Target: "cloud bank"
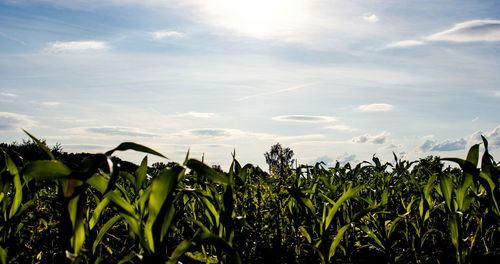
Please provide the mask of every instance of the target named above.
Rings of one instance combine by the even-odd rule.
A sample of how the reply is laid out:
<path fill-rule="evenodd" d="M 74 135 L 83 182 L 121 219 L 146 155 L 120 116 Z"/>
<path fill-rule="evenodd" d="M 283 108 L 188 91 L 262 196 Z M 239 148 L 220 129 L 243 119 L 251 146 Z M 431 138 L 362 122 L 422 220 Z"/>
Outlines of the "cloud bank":
<path fill-rule="evenodd" d="M 446 139 L 439 142 L 438 140 L 430 138 L 426 139 L 417 149 L 422 152 L 431 151 L 444 151 L 442 152 L 450 151 L 465 150 L 467 146 L 475 144 L 481 143 L 482 141 L 481 135 L 485 137 L 488 141 L 489 148 L 496 148 L 500 147 L 500 125 L 491 131 L 487 132 L 478 131 L 470 135 L 461 138 L 450 140 L 452 139 Z"/>

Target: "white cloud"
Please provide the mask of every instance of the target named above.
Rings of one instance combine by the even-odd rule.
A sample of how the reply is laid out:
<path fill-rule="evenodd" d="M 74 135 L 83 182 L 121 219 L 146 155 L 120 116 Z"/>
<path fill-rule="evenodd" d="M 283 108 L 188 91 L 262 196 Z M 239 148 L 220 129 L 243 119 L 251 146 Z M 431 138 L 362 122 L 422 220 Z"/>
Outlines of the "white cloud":
<path fill-rule="evenodd" d="M 346 152 L 343 153 L 345 154 L 339 155 L 335 158 L 335 160 L 327 155 L 319 157 L 311 161 L 311 164 L 315 165 L 317 163 L 321 162 L 325 163 L 326 166 L 335 166 L 336 162 L 338 162 L 342 165 L 343 165 L 350 162 L 353 163 L 357 163 L 356 156 L 355 154 L 349 154 Z"/>
<path fill-rule="evenodd" d="M 183 117 L 200 118 L 212 118 L 216 115 L 214 113 L 202 112 L 186 112 L 188 113 L 183 113 L 174 115 L 174 117 Z"/>
<path fill-rule="evenodd" d="M 441 41 L 464 42 L 489 41 L 500 41 L 500 20 L 473 20 L 459 23 L 450 29 L 433 34 L 426 37 L 427 40 L 434 41 Z"/>
<path fill-rule="evenodd" d="M 25 115 L 15 113 L 7 112 L 0 112 L 0 130 L 10 130 L 21 129 L 25 129 L 32 126 L 35 122 L 32 119 Z"/>
<path fill-rule="evenodd" d="M 327 129 L 339 131 L 356 131 L 357 129 L 351 127 L 346 125 L 333 125 L 325 127 Z"/>
<path fill-rule="evenodd" d="M 500 41 L 500 20 L 471 20 L 455 24 L 452 28 L 429 35 L 420 40 L 405 40 L 388 44 L 387 46 L 391 48 L 398 47 L 408 47 L 421 45 L 425 45 L 429 41 L 439 41 L 462 42 L 479 42 L 483 41 L 485 42 Z"/>
<path fill-rule="evenodd" d="M 183 37 L 184 35 L 185 34 L 176 31 L 172 31 L 164 30 L 165 31 L 161 31 L 151 32 L 151 35 L 156 39 L 161 39 L 169 37 Z"/>
<path fill-rule="evenodd" d="M 317 83 L 308 83 L 310 84 L 306 84 L 280 89 L 273 91 L 255 94 L 243 97 L 237 100 L 240 101 L 247 100 L 252 98 L 259 97 L 263 97 L 277 94 L 291 91 L 308 87 L 313 85 Z"/>
<path fill-rule="evenodd" d="M 141 129 L 130 127 L 107 126 L 106 126 L 102 127 L 90 127 L 85 129 L 86 132 L 88 132 L 110 136 L 118 136 L 143 137 L 158 137 L 158 135 L 157 135 L 143 131 Z"/>
<path fill-rule="evenodd" d="M 495 91 L 494 96 L 496 97 L 500 97 L 500 91 Z"/>
<path fill-rule="evenodd" d="M 6 92 L 0 92 L 0 96 L 9 97 L 17 97 L 17 94 Z"/>
<path fill-rule="evenodd" d="M 479 117 L 474 117 L 476 118 L 472 119 L 472 122 L 475 122 L 479 120 Z"/>
<path fill-rule="evenodd" d="M 45 106 L 57 106 L 62 104 L 59 102 L 51 101 L 48 101 L 40 103 Z"/>
<path fill-rule="evenodd" d="M 375 15 L 377 14 L 371 13 L 367 13 L 363 15 L 363 20 L 368 21 L 366 22 L 374 23 L 378 21 L 379 20 L 377 16 Z"/>
<path fill-rule="evenodd" d="M 431 151 L 447 151 L 464 150 L 468 146 L 475 144 L 481 143 L 482 141 L 481 135 L 485 137 L 488 141 L 490 148 L 496 148 L 500 147 L 500 125 L 490 131 L 485 133 L 481 131 L 476 132 L 467 136 L 461 138 L 450 140 L 452 139 L 446 139 L 440 142 L 432 137 L 426 139 L 417 149 L 422 152 Z"/>
<path fill-rule="evenodd" d="M 488 132 L 486 132 L 478 131 L 464 138 L 465 139 L 467 140 L 470 145 L 475 144 L 483 142 L 482 141 L 481 135 L 485 137 L 487 139 L 489 147 L 492 148 L 496 148 L 500 147 L 500 125 Z"/>
<path fill-rule="evenodd" d="M 429 138 L 428 138 L 417 148 L 419 151 L 424 152 L 431 150 L 433 146 L 437 143 L 437 140 Z"/>
<path fill-rule="evenodd" d="M 402 40 L 404 41 L 400 41 L 388 44 L 387 46 L 391 48 L 400 48 L 416 46 L 427 44 L 423 41 L 417 40 Z"/>
<path fill-rule="evenodd" d="M 105 42 L 97 41 L 70 41 L 68 42 L 53 42 L 49 43 L 45 50 L 49 52 L 75 51 L 98 50 L 104 50 L 109 48 Z"/>
<path fill-rule="evenodd" d="M 336 157 L 336 160 L 341 164 L 345 164 L 350 162 L 353 163 L 357 163 L 356 156 L 355 154 L 348 154 L 346 151 L 345 153 Z"/>
<path fill-rule="evenodd" d="M 389 104 L 381 103 L 376 103 L 378 104 L 373 104 L 361 105 L 356 108 L 357 110 L 365 112 L 376 112 L 389 111 L 393 109 L 393 106 Z"/>
<path fill-rule="evenodd" d="M 333 122 L 337 119 L 335 117 L 327 116 L 323 116 L 303 115 L 285 115 L 283 116 L 279 116 L 271 118 L 274 120 L 281 121 L 295 122 L 310 123 L 318 123 Z"/>
<path fill-rule="evenodd" d="M 333 163 L 334 165 L 334 160 L 328 156 L 327 155 L 316 158 L 310 162 L 310 163 L 314 165 L 320 162 L 322 162 L 326 164 L 328 166 L 332 166 Z"/>
<path fill-rule="evenodd" d="M 465 149 L 467 142 L 464 138 L 460 138 L 462 139 L 450 140 L 445 140 L 442 142 L 438 144 L 435 144 L 431 149 L 431 150 L 436 151 L 450 151 L 461 150 Z"/>
<path fill-rule="evenodd" d="M 373 135 L 367 134 L 352 138 L 351 141 L 357 143 L 366 143 L 379 144 L 383 144 L 387 142 L 388 136 L 391 134 L 383 130 L 380 134 L 372 136 Z"/>

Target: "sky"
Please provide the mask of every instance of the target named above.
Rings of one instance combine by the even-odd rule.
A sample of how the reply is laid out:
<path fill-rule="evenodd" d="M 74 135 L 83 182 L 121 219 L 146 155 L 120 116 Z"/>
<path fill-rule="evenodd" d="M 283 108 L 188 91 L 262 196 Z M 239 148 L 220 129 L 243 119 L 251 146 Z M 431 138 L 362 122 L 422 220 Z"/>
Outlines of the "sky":
<path fill-rule="evenodd" d="M 500 1 L 355 0 L 351 1 L 316 0 L 4 0 L 0 2 L 0 142 L 20 142 L 28 137 L 20 129 L 25 129 L 52 146 L 58 143 L 68 152 L 102 152 L 117 146 L 120 142 L 131 141 L 151 147 L 176 162 L 182 162 L 190 149 L 190 157 L 228 169 L 234 151 L 240 164 L 252 163 L 267 169 L 264 154 L 276 142 L 292 149 L 299 164 L 360 162 L 376 156 L 385 161 L 392 161 L 394 152 L 400 158 L 414 160 L 431 155 L 465 158 L 468 149 L 481 141 L 481 134 L 488 138 L 490 151 L 498 160 L 500 153 Z M 139 163 L 143 155 L 126 152 L 118 156 Z M 151 157 L 150 161 L 167 161 Z"/>

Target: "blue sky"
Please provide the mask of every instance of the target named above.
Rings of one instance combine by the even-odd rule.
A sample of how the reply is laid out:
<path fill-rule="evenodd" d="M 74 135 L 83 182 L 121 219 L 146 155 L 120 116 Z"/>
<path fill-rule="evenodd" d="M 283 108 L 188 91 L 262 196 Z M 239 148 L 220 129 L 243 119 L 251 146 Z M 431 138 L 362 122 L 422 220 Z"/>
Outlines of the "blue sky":
<path fill-rule="evenodd" d="M 9 0 L 0 2 L 0 138 L 2 142 L 20 141 L 26 137 L 19 128 L 23 128 L 52 144 L 61 143 L 65 151 L 103 152 L 124 141 L 133 141 L 153 147 L 175 161 L 182 161 L 189 147 L 192 157 L 200 158 L 203 152 L 207 163 L 228 166 L 234 149 L 238 160 L 266 167 L 263 153 L 277 142 L 294 150 L 299 163 L 346 161 L 357 162 L 370 159 L 374 154 L 389 162 L 393 152 L 406 159 L 416 159 L 431 155 L 465 157 L 467 149 L 484 135 L 489 139 L 493 155 L 500 158 L 500 74 L 500 3 L 495 1 L 418 1 L 220 0 L 145 0 L 87 0 Z M 125 158 L 138 162 L 141 155 L 121 154 Z"/>

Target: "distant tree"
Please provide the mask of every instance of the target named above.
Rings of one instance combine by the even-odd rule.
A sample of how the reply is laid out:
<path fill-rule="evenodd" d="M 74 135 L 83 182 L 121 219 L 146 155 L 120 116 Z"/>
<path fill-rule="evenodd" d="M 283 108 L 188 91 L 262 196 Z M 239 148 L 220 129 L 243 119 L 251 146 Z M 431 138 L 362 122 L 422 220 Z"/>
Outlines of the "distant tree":
<path fill-rule="evenodd" d="M 287 147 L 283 148 L 279 142 L 274 145 L 272 145 L 270 151 L 264 154 L 266 162 L 269 166 L 269 173 L 275 173 L 282 172 L 286 168 L 288 168 L 292 166 L 294 162 L 293 158 L 294 154 L 293 150 Z"/>

